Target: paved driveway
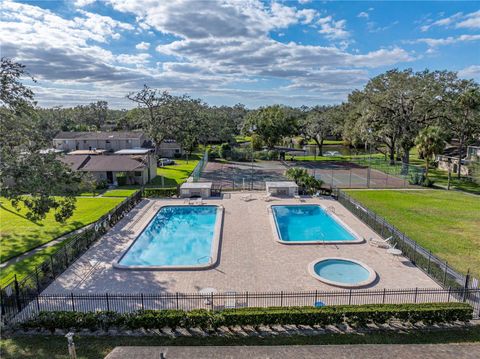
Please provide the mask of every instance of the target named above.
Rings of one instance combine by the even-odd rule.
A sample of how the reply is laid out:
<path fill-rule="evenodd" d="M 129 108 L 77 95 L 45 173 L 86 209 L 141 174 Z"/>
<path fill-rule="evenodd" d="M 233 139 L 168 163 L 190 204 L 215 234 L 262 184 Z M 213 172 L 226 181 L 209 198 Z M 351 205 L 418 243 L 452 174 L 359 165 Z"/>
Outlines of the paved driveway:
<path fill-rule="evenodd" d="M 273 358 L 277 359 L 286 358 L 302 358 L 307 359 L 316 358 L 355 359 L 363 358 L 374 359 L 447 359 L 451 358 L 462 359 L 479 359 L 480 344 L 427 344 L 425 345 L 354 345 L 298 346 L 241 346 L 169 347 L 116 347 L 105 359 L 158 359 L 163 352 L 165 359 L 194 359 L 238 358 L 261 359 Z"/>

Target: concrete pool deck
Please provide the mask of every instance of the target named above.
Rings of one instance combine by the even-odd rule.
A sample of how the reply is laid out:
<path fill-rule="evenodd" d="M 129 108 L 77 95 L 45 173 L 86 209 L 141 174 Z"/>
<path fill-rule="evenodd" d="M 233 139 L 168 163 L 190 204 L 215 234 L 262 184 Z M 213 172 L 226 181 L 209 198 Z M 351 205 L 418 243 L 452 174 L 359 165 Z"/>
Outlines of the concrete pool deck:
<path fill-rule="evenodd" d="M 223 199 L 207 199 L 204 203 L 224 206 L 223 226 L 217 265 L 210 269 L 200 270 L 167 271 L 119 269 L 112 266 L 114 261 L 131 243 L 148 223 L 162 205 L 184 204 L 184 199 L 145 199 L 49 286 L 43 293 L 57 294 L 68 293 L 148 293 L 171 292 L 196 293 L 202 288 L 213 287 L 220 292 L 229 291 L 244 292 L 335 290 L 340 289 L 321 282 L 311 276 L 308 271 L 308 264 L 320 257 L 343 257 L 358 260 L 373 268 L 378 275 L 377 280 L 366 288 L 380 289 L 425 288 L 440 288 L 434 281 L 404 258 L 394 258 L 386 253 L 385 249 L 373 247 L 367 243 L 286 245 L 275 241 L 267 206 L 274 204 L 299 204 L 298 200 L 291 198 L 276 198 L 268 203 L 262 199 L 264 193 L 252 193 L 252 200 L 246 201 L 241 198 L 245 193 L 236 193 L 226 194 Z M 378 237 L 374 232 L 336 201 L 332 199 L 305 198 L 303 203 L 318 204 L 334 207 L 337 216 L 362 238 Z"/>

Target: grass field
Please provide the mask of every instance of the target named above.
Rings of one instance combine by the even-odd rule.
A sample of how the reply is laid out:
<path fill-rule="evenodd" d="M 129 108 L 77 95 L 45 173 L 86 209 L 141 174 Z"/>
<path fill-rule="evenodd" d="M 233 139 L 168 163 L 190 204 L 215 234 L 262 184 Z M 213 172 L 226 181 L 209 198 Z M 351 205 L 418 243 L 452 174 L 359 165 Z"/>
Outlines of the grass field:
<path fill-rule="evenodd" d="M 475 327 L 458 329 L 427 331 L 414 330 L 410 331 L 357 334 L 327 334 L 312 336 L 299 335 L 268 337 L 185 337 L 173 338 L 153 336 L 149 337 L 97 337 L 91 336 L 87 337 L 75 336 L 77 359 L 96 359 L 103 358 L 117 346 L 190 346 L 194 345 L 199 346 L 215 345 L 219 346 L 230 345 L 324 345 L 369 344 L 406 344 L 467 343 L 480 342 L 480 327 Z M 5 359 L 21 358 L 30 359 L 69 359 L 66 339 L 62 336 L 27 336 L 0 340 L 1 357 Z"/>
<path fill-rule="evenodd" d="M 124 199 L 120 198 L 86 198 L 78 197 L 77 200 L 74 215 L 63 224 L 56 222 L 53 213 L 49 213 L 43 221 L 37 222 L 33 222 L 25 217 L 25 210 L 18 211 L 13 208 L 8 200 L 1 198 L 0 213 L 1 225 L 0 229 L 1 263 L 9 259 L 48 242 L 64 234 L 84 226 L 93 222 L 112 209 Z"/>
<path fill-rule="evenodd" d="M 2 268 L 0 272 L 0 286 L 4 286 L 13 280 L 15 275 L 18 281 L 25 277 L 28 273 L 48 259 L 48 256 L 52 254 L 63 246 L 64 242 L 63 241 L 54 245 L 46 247 L 40 250 L 33 255 L 29 257 L 25 258 L 7 266 L 6 268 Z"/>
<path fill-rule="evenodd" d="M 125 189 L 121 188 L 123 189 L 115 189 L 109 190 L 104 193 L 103 193 L 102 197 L 121 197 L 125 198 L 130 196 L 134 194 L 137 190 L 138 189 Z"/>
<path fill-rule="evenodd" d="M 188 160 L 175 160 L 175 164 L 157 168 L 157 175 L 147 187 L 162 187 L 162 175 L 164 178 L 163 183 L 163 187 L 175 187 L 180 184 L 186 181 L 199 161 L 199 156 L 192 156 L 192 158 Z"/>
<path fill-rule="evenodd" d="M 348 194 L 361 202 L 381 216 L 385 217 L 388 221 L 427 249 L 449 263 L 453 267 L 464 273 L 469 269 L 474 276 L 480 277 L 480 200 L 478 196 L 466 194 L 456 191 L 434 190 L 403 191 L 395 190 L 349 190 Z"/>

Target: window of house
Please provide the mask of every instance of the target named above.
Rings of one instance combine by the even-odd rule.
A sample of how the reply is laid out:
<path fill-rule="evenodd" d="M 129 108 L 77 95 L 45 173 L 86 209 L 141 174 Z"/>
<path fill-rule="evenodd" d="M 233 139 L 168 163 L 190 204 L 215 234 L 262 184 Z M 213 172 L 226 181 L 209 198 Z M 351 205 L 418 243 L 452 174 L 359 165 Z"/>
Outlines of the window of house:
<path fill-rule="evenodd" d="M 135 171 L 134 174 L 135 177 L 139 177 L 142 176 L 142 172 L 138 171 Z"/>
<path fill-rule="evenodd" d="M 109 144 L 111 142 L 108 140 L 106 140 L 106 143 Z"/>
<path fill-rule="evenodd" d="M 175 149 L 175 153 L 179 153 L 181 151 L 179 149 Z"/>

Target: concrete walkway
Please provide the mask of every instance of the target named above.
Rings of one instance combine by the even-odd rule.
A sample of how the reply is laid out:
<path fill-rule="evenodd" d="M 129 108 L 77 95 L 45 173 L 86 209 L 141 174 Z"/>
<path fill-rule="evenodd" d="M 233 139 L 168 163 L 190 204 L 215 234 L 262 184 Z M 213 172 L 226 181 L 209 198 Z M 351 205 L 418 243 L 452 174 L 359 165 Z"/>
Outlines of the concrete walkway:
<path fill-rule="evenodd" d="M 165 359 L 205 359 L 246 358 L 253 359 L 260 358 L 264 359 L 271 358 L 298 358 L 311 359 L 315 358 L 356 359 L 362 358 L 375 359 L 418 359 L 448 359 L 452 358 L 459 359 L 478 359 L 480 351 L 480 344 L 438 344 L 394 345 L 377 345 L 369 344 L 365 345 L 285 346 L 198 346 L 184 347 L 180 346 L 158 347 L 117 347 L 104 359 L 157 359 L 161 358 L 160 354 L 163 353 Z"/>

